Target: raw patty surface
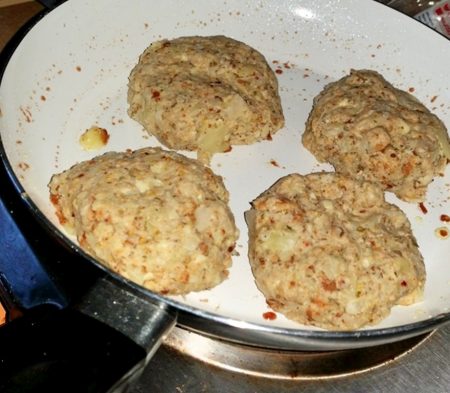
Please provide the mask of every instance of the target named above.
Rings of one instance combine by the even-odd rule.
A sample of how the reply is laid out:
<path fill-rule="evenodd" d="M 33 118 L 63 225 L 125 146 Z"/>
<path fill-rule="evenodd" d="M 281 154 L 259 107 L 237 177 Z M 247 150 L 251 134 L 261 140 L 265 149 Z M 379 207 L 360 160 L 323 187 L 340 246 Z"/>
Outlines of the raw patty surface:
<path fill-rule="evenodd" d="M 58 218 L 68 231 L 75 234 L 81 246 L 105 265 L 129 279 L 150 289 L 165 294 L 178 294 L 207 289 L 219 284 L 227 277 L 233 250 L 239 233 L 228 205 L 228 193 L 224 186 L 222 179 L 201 163 L 173 152 L 168 152 L 158 148 L 145 148 L 131 152 L 119 153 L 111 152 L 78 164 L 68 170 L 53 176 L 49 185 L 52 201 L 56 207 Z"/>
<path fill-rule="evenodd" d="M 207 162 L 213 153 L 228 151 L 233 144 L 249 144 L 268 138 L 285 124 L 278 89 L 277 79 L 262 54 L 246 44 L 224 36 L 194 36 L 154 42 L 144 51 L 129 78 L 128 100 L 130 117 L 142 124 L 147 131 L 155 136 L 165 145 L 171 148 L 198 151 L 198 157 Z"/>
<path fill-rule="evenodd" d="M 425 267 L 407 218 L 400 209 L 384 200 L 383 191 L 372 183 L 353 180 L 337 173 L 315 173 L 304 176 L 293 174 L 282 178 L 254 201 L 251 209 L 246 214 L 250 235 L 249 258 L 257 285 L 272 308 L 284 314 L 288 318 L 304 324 L 335 330 L 351 330 L 377 323 L 389 314 L 391 307 L 397 304 L 409 305 L 421 298 L 425 280 Z"/>
<path fill-rule="evenodd" d="M 444 124 L 411 94 L 395 88 L 376 72 L 368 70 L 353 71 L 349 75 L 329 85 L 315 98 L 313 108 L 309 116 L 302 139 L 304 146 L 312 152 L 319 161 L 331 163 L 337 171 L 358 178 L 378 183 L 383 189 L 394 192 L 400 199 L 410 202 L 425 200 L 427 187 L 434 177 L 442 173 L 450 156 L 449 138 Z"/>

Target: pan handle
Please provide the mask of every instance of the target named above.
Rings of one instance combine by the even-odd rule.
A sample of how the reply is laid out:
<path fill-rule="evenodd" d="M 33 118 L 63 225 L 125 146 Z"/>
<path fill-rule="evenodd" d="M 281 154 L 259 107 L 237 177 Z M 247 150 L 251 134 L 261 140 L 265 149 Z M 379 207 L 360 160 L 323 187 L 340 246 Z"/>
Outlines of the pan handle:
<path fill-rule="evenodd" d="M 149 359 L 159 347 L 164 337 L 175 326 L 176 320 L 176 313 L 163 303 L 152 303 L 146 298 L 137 293 L 132 292 L 129 287 L 115 280 L 112 276 L 106 275 L 98 280 L 93 287 L 89 290 L 76 307 L 84 314 L 89 316 L 119 331 L 134 342 L 146 350 Z"/>
<path fill-rule="evenodd" d="M 121 333 L 140 348 L 144 349 L 146 354 L 141 361 L 134 366 L 113 385 L 108 392 L 123 392 L 140 376 L 146 365 L 161 344 L 164 338 L 176 324 L 176 313 L 163 303 L 153 303 L 138 293 L 132 292 L 129 287 L 108 275 L 99 279 L 87 293 L 76 307 L 82 314 L 100 322 L 103 326 L 112 328 Z"/>
<path fill-rule="evenodd" d="M 58 309 L 53 305 L 42 305 L 32 309 L 0 328 L 0 392 L 5 393 L 27 392 L 32 393 L 44 392 L 87 393 L 121 392 L 133 382 L 133 378 L 145 367 L 147 357 L 144 349 L 130 340 L 122 334 L 73 309 Z"/>

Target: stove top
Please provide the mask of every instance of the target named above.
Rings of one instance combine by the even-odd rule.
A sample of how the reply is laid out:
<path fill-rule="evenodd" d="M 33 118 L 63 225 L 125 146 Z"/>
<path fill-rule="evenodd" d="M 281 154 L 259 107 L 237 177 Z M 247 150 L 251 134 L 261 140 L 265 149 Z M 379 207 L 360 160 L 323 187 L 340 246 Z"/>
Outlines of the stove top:
<path fill-rule="evenodd" d="M 332 352 L 284 352 L 247 347 L 211 339 L 188 331 L 180 327 L 175 328 L 150 362 L 139 380 L 130 393 L 159 392 L 194 393 L 206 392 L 225 393 L 314 392 L 369 392 L 412 393 L 416 392 L 439 393 L 448 392 L 450 387 L 450 324 L 429 334 L 397 343 L 366 349 Z"/>

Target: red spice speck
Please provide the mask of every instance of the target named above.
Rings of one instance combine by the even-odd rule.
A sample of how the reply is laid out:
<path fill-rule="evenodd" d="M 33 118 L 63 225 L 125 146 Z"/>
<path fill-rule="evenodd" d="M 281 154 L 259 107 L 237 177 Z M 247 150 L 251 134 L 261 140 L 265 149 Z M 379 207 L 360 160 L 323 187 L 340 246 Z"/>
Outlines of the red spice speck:
<path fill-rule="evenodd" d="M 59 195 L 55 194 L 50 194 L 50 200 L 53 205 L 58 205 L 59 199 L 60 199 Z"/>
<path fill-rule="evenodd" d="M 24 162 L 20 162 L 18 165 L 19 168 L 24 171 L 28 170 L 30 168 L 29 164 L 28 164 Z"/>
<path fill-rule="evenodd" d="M 448 236 L 448 232 L 445 228 L 441 228 L 439 231 L 439 235 L 444 238 L 446 238 Z"/>
<path fill-rule="evenodd" d="M 441 221 L 446 222 L 450 222 L 450 216 L 449 216 L 446 214 L 441 214 L 440 219 Z"/>
<path fill-rule="evenodd" d="M 160 92 L 158 91 L 152 91 L 152 98 L 156 100 L 157 101 L 161 100 L 160 99 Z"/>
<path fill-rule="evenodd" d="M 322 286 L 325 291 L 329 291 L 332 292 L 337 290 L 337 286 L 335 280 L 330 280 L 326 278 L 324 279 L 322 279 Z"/>
<path fill-rule="evenodd" d="M 401 286 L 406 287 L 408 285 L 406 281 L 404 280 L 402 281 L 401 282 Z"/>
<path fill-rule="evenodd" d="M 103 144 L 106 145 L 110 137 L 106 129 L 102 128 L 100 128 L 101 131 L 100 138 Z"/>
<path fill-rule="evenodd" d="M 46 101 L 46 97 L 43 95 L 40 97 L 41 101 Z"/>
<path fill-rule="evenodd" d="M 75 68 L 77 72 L 81 72 L 81 67 L 80 66 L 76 66 L 76 68 Z"/>
<path fill-rule="evenodd" d="M 276 167 L 280 167 L 280 166 L 276 160 L 272 159 L 270 160 L 270 164 Z"/>
<path fill-rule="evenodd" d="M 413 87 L 409 87 L 408 91 L 411 93 L 413 93 L 415 90 L 415 88 Z"/>
<path fill-rule="evenodd" d="M 24 115 L 26 122 L 31 123 L 32 119 L 32 116 L 30 110 L 27 108 L 19 107 L 21 108 L 19 108 L 23 115 Z"/>
<path fill-rule="evenodd" d="M 426 207 L 423 202 L 420 202 L 419 205 L 419 207 L 423 214 L 424 214 L 428 213 L 428 209 Z"/>
<path fill-rule="evenodd" d="M 278 317 L 277 316 L 274 312 L 270 311 L 268 312 L 266 312 L 262 314 L 263 318 L 266 320 L 274 320 Z"/>
<path fill-rule="evenodd" d="M 276 68 L 275 73 L 280 74 L 284 73 L 283 72 L 283 70 L 281 69 L 277 69 Z"/>

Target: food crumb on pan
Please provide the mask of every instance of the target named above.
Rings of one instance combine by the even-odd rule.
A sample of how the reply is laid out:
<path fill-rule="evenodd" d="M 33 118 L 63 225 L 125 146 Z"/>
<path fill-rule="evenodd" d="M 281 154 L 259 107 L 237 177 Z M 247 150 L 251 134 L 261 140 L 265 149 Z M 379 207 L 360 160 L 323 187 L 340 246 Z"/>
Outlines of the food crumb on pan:
<path fill-rule="evenodd" d="M 24 162 L 20 162 L 18 165 L 19 168 L 24 171 L 28 170 L 30 167 L 30 165 L 28 163 Z"/>
<path fill-rule="evenodd" d="M 440 216 L 440 220 L 444 222 L 450 222 L 450 216 L 446 214 L 441 214 Z"/>
<path fill-rule="evenodd" d="M 423 214 L 424 214 L 428 213 L 428 209 L 427 208 L 423 202 L 421 202 L 418 204 L 419 208 Z"/>
<path fill-rule="evenodd" d="M 103 147 L 108 143 L 109 137 L 108 131 L 106 129 L 96 126 L 92 126 L 83 133 L 80 137 L 79 142 L 84 150 L 95 150 L 99 149 Z"/>
<path fill-rule="evenodd" d="M 20 109 L 20 110 L 25 118 L 25 119 L 27 123 L 31 123 L 32 119 L 32 115 L 29 109 L 30 108 L 25 108 L 21 106 Z"/>
<path fill-rule="evenodd" d="M 270 162 L 271 165 L 275 167 L 280 167 L 279 163 L 274 159 L 271 159 Z"/>
<path fill-rule="evenodd" d="M 274 320 L 278 317 L 277 316 L 274 312 L 270 311 L 263 313 L 262 315 L 265 320 Z"/>
<path fill-rule="evenodd" d="M 449 232 L 448 228 L 444 227 L 440 227 L 435 229 L 435 235 L 440 239 L 445 239 L 449 238 Z"/>

